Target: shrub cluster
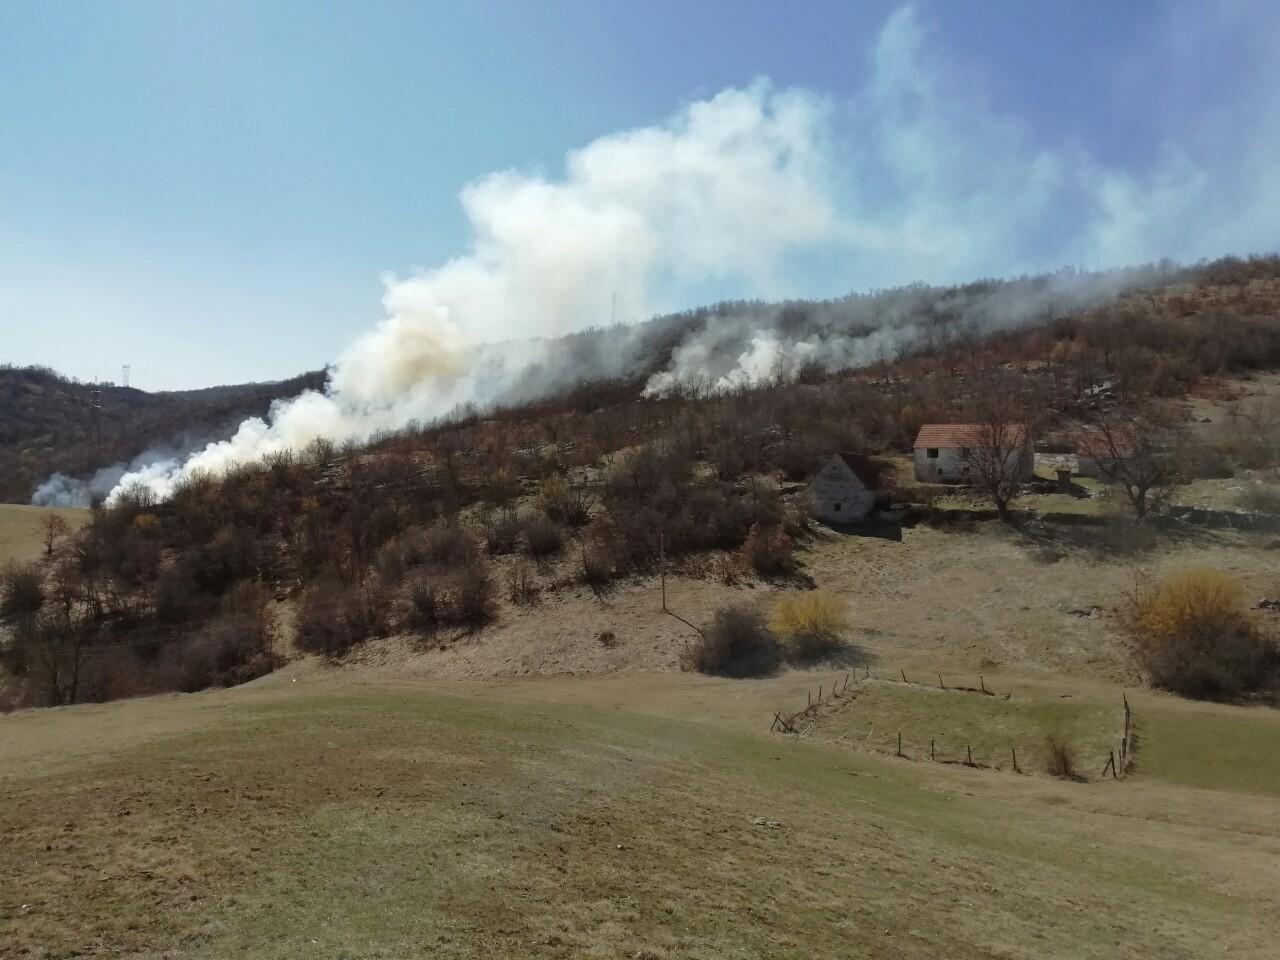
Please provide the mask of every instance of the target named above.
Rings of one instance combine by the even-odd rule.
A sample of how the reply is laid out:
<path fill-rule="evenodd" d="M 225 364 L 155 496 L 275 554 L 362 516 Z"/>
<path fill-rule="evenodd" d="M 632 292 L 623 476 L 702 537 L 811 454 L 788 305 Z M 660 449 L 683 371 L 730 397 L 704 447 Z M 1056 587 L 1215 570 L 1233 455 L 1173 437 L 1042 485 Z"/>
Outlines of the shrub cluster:
<path fill-rule="evenodd" d="M 734 677 L 762 676 L 775 672 L 782 660 L 782 651 L 777 639 L 769 629 L 762 614 L 754 607 L 744 604 L 730 604 L 717 609 L 711 622 L 697 642 L 690 646 L 687 657 L 687 667 L 699 672 Z"/>
<path fill-rule="evenodd" d="M 493 581 L 487 570 L 478 563 L 472 563 L 447 574 L 439 576 L 420 576 L 409 585 L 406 601 L 402 606 L 401 622 L 405 628 L 423 635 L 430 635 L 445 627 L 475 629 L 491 621 L 496 613 Z"/>
<path fill-rule="evenodd" d="M 299 606 L 295 622 L 295 642 L 300 649 L 339 659 L 357 645 L 385 633 L 388 627 L 386 594 L 371 584 L 363 586 L 329 583 L 318 585 L 308 590 Z"/>
<path fill-rule="evenodd" d="M 1197 699 L 1229 700 L 1280 688 L 1280 645 L 1247 610 L 1239 584 L 1226 573 L 1208 568 L 1195 568 L 1171 575 L 1156 584 L 1141 584 L 1132 600 L 1129 619 L 1139 659 L 1154 686 Z"/>
<path fill-rule="evenodd" d="M 44 575 L 39 566 L 32 564 L 19 564 L 11 561 L 0 572 L 0 616 L 9 617 L 17 617 L 33 615 L 39 612 L 45 602 Z"/>
<path fill-rule="evenodd" d="M 780 525 L 766 525 L 757 523 L 752 526 L 741 551 L 745 560 L 758 574 L 765 577 L 787 575 L 795 572 L 794 543 Z"/>

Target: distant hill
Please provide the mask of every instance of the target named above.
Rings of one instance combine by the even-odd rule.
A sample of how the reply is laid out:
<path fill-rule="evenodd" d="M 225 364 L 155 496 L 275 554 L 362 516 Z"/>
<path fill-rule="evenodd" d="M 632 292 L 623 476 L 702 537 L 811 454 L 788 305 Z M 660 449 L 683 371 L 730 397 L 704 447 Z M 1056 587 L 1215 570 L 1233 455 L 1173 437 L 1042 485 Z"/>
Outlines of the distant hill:
<path fill-rule="evenodd" d="M 274 400 L 295 396 L 308 389 L 322 389 L 326 379 L 325 371 L 314 371 L 282 381 L 218 386 L 188 391 L 150 392 L 111 384 L 95 385 L 69 379 L 47 368 L 0 366 L 0 502 L 27 503 L 38 485 L 56 471 L 78 477 L 133 458 L 155 446 L 178 448 L 229 435 L 245 417 L 265 415 Z"/>

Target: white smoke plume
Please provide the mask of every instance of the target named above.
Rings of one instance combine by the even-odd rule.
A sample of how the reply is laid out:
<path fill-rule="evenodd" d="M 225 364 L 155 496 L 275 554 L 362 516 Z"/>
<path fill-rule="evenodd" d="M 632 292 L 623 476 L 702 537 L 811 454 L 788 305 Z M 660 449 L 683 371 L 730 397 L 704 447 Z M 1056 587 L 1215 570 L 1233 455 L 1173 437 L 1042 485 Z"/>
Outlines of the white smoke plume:
<path fill-rule="evenodd" d="M 805 366 L 829 373 L 892 360 L 918 347 L 941 346 L 963 337 L 977 337 L 1047 320 L 1104 303 L 1127 291 L 1158 287 L 1176 279 L 1177 269 L 1170 263 L 1091 273 L 1068 271 L 1007 281 L 989 281 L 947 289 L 916 285 L 836 300 L 741 308 L 714 316 L 679 342 L 666 369 L 650 375 L 643 393 L 649 397 L 665 396 L 680 388 L 695 388 L 713 393 L 795 378 Z"/>
<path fill-rule="evenodd" d="M 32 505 L 56 507 L 86 507 L 97 501 L 106 499 L 119 485 L 124 477 L 129 476 L 147 482 L 153 478 L 160 478 L 178 469 L 184 460 L 203 445 L 187 443 L 174 446 L 153 446 L 129 461 L 122 461 L 99 469 L 86 478 L 78 478 L 56 471 L 36 489 L 31 498 Z"/>
<path fill-rule="evenodd" d="M 1089 268 L 1274 248 L 1280 140 L 1267 108 L 1243 118 L 1232 140 L 1197 159 L 1166 151 L 1146 170 L 1114 170 L 1075 147 L 1040 145 L 1020 121 L 997 113 L 950 68 L 919 14 L 906 6 L 893 15 L 875 40 L 869 74 L 852 97 L 842 102 L 804 90 L 778 90 L 764 80 L 689 104 L 664 123 L 603 137 L 568 155 L 560 178 L 506 171 L 480 178 L 460 193 L 473 236 L 466 254 L 413 276 L 385 278 L 384 319 L 338 357 L 328 389 L 277 404 L 267 419 L 248 419 L 230 439 L 210 444 L 178 464 L 152 463 L 123 475 L 116 487 L 142 481 L 163 497 L 193 469 L 214 470 L 324 436 L 342 442 L 440 416 L 459 404 L 529 398 L 573 382 L 626 370 L 630 339 L 625 333 L 573 369 L 548 339 L 617 318 L 633 320 L 702 299 L 709 287 L 774 298 L 799 295 L 815 282 L 845 290 L 1033 271 L 1073 262 Z M 671 367 L 649 382 L 650 394 L 693 379 L 728 388 L 812 361 L 833 370 L 880 359 L 925 334 L 905 312 L 854 330 L 813 324 L 796 338 L 764 316 L 731 323 L 711 322 L 675 351 Z M 963 322 L 978 329 L 996 329 L 1036 318 L 1043 302 L 1003 303 L 997 298 L 967 304 Z M 1087 303 L 1094 287 L 1071 289 L 1066 278 L 1050 295 Z"/>
<path fill-rule="evenodd" d="M 733 89 L 687 107 L 666 124 L 607 136 L 568 156 L 566 174 L 560 182 L 512 172 L 493 174 L 464 188 L 461 199 L 475 234 L 469 254 L 409 278 L 386 277 L 383 304 L 388 317 L 339 356 L 326 393 L 309 392 L 274 407 L 268 420 L 248 419 L 230 439 L 210 444 L 173 469 L 142 469 L 124 474 L 117 488 L 141 481 L 162 497 L 171 494 L 175 481 L 195 470 L 214 471 L 285 448 L 300 448 L 317 436 L 346 441 L 441 415 L 459 404 L 500 399 L 519 387 L 522 376 L 547 358 L 546 338 L 605 321 L 615 308 L 621 317 L 643 316 L 662 305 L 652 295 L 659 286 L 668 297 L 706 280 L 733 276 L 757 286 L 768 278 L 786 252 L 832 242 L 838 226 L 825 183 L 823 136 L 826 107 L 819 99 L 803 92 L 776 91 L 763 82 L 746 89 Z M 597 371 L 550 371 L 542 379 L 542 389 Z"/>

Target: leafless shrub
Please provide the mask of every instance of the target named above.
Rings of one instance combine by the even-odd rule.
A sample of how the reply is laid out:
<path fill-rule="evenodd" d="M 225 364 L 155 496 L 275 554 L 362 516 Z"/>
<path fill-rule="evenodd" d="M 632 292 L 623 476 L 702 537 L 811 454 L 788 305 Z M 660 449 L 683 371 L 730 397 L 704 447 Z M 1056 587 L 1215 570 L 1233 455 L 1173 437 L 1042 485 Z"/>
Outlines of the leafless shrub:
<path fill-rule="evenodd" d="M 559 528 L 546 515 L 536 514 L 528 519 L 524 525 L 524 534 L 529 554 L 536 557 L 545 557 L 559 552 L 563 544 L 563 536 Z"/>
<path fill-rule="evenodd" d="M 489 555 L 499 555 L 513 552 L 516 548 L 522 529 L 522 523 L 516 510 L 511 507 L 506 507 L 488 514 L 482 519 L 482 533 Z"/>
<path fill-rule="evenodd" d="M 1085 778 L 1076 770 L 1076 758 L 1074 749 L 1071 745 L 1054 734 L 1050 734 L 1046 740 L 1046 758 L 1045 771 L 1052 776 L 1062 779 L 1077 781 L 1081 781 Z"/>
<path fill-rule="evenodd" d="M 479 555 L 478 547 L 474 536 L 458 522 L 446 522 L 436 524 L 427 528 L 420 542 L 422 563 L 436 567 L 447 567 L 464 565 L 473 562 Z"/>
<path fill-rule="evenodd" d="M 434 632 L 446 622 L 446 599 L 440 585 L 435 581 L 424 576 L 415 580 L 409 587 L 407 603 L 401 618 L 404 626 L 408 629 L 421 634 L 428 635 Z"/>
<path fill-rule="evenodd" d="M 363 586 L 328 583 L 317 585 L 306 593 L 298 610 L 295 626 L 295 641 L 300 648 L 332 658 L 341 657 L 353 647 L 385 632 L 387 625 L 387 603 L 385 595 L 371 584 Z"/>
<path fill-rule="evenodd" d="M 793 496 L 784 508 L 782 525 L 785 533 L 792 537 L 801 537 L 809 531 L 812 524 L 813 517 L 812 502 L 808 496 Z"/>
<path fill-rule="evenodd" d="M 690 646 L 687 656 L 687 667 L 702 673 L 739 677 L 767 675 L 775 671 L 781 662 L 781 648 L 776 638 L 766 625 L 763 615 L 753 607 L 742 604 L 730 604 L 717 609 L 712 622 L 696 643 Z"/>
<path fill-rule="evenodd" d="M 726 585 L 733 585 L 739 582 L 747 573 L 749 566 L 742 553 L 736 551 L 719 555 L 713 563 L 717 578 Z"/>
<path fill-rule="evenodd" d="M 591 520 L 591 499 L 581 487 L 570 484 L 562 474 L 550 474 L 542 480 L 539 486 L 538 505 L 552 520 L 574 527 L 584 525 Z"/>
<path fill-rule="evenodd" d="M 420 577 L 411 584 L 401 619 L 406 628 L 421 634 L 429 635 L 446 626 L 476 628 L 492 620 L 495 614 L 492 580 L 486 568 L 478 563 L 472 563 L 446 576 L 436 578 Z"/>
<path fill-rule="evenodd" d="M 586 584 L 597 587 L 607 584 L 616 576 L 616 565 L 609 545 L 598 539 L 591 539 L 584 544 L 581 556 L 581 576 Z"/>
<path fill-rule="evenodd" d="M 495 612 L 492 580 L 486 568 L 477 563 L 462 568 L 451 577 L 448 584 L 450 610 L 453 620 L 457 624 L 475 628 L 484 625 L 494 618 Z"/>
<path fill-rule="evenodd" d="M 32 615 L 38 612 L 44 604 L 46 599 L 43 574 L 38 566 L 31 564 L 21 564 L 11 561 L 0 572 L 0 616 L 13 617 Z"/>
<path fill-rule="evenodd" d="M 538 597 L 538 590 L 533 569 L 526 561 L 518 561 L 509 568 L 507 576 L 508 590 L 508 598 L 513 604 L 525 606 L 534 604 Z"/>
<path fill-rule="evenodd" d="M 795 572 L 796 566 L 793 554 L 794 547 L 793 543 L 780 526 L 766 526 L 758 523 L 753 525 L 742 548 L 742 554 L 748 564 L 761 576 L 785 575 Z"/>

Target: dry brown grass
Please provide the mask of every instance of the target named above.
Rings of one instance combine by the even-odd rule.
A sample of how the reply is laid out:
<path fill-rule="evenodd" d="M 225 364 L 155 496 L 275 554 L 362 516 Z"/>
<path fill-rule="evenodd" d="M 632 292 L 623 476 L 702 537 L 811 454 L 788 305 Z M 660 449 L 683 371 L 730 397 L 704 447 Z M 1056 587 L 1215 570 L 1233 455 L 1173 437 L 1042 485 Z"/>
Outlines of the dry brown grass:
<path fill-rule="evenodd" d="M 311 957 L 365 956 L 718 957 L 800 955 L 820 941 L 848 954 L 912 958 L 1148 957 L 1152 941 L 1176 958 L 1227 948 L 1233 956 L 1267 957 L 1278 933 L 1267 882 L 1278 820 L 1254 800 L 1073 784 L 908 764 L 760 735 L 742 735 L 700 720 L 723 709 L 725 683 L 757 694 L 742 704 L 757 713 L 778 682 L 669 677 L 671 696 L 639 677 L 615 688 L 682 711 L 679 721 L 603 706 L 516 702 L 520 690 L 485 685 L 482 696 L 449 696 L 401 683 L 356 687 L 303 674 L 229 692 L 0 718 L 0 757 L 8 779 L 0 819 L 8 855 L 0 861 L 1 956 L 153 955 Z M 590 695 L 590 680 L 557 687 L 566 696 Z"/>
<path fill-rule="evenodd" d="M 38 559 L 44 552 L 42 522 L 46 516 L 60 516 L 73 529 L 77 529 L 87 521 L 89 514 L 88 509 L 68 508 L 48 508 L 11 504 L 0 504 L 0 566 L 10 561 L 27 562 Z"/>

